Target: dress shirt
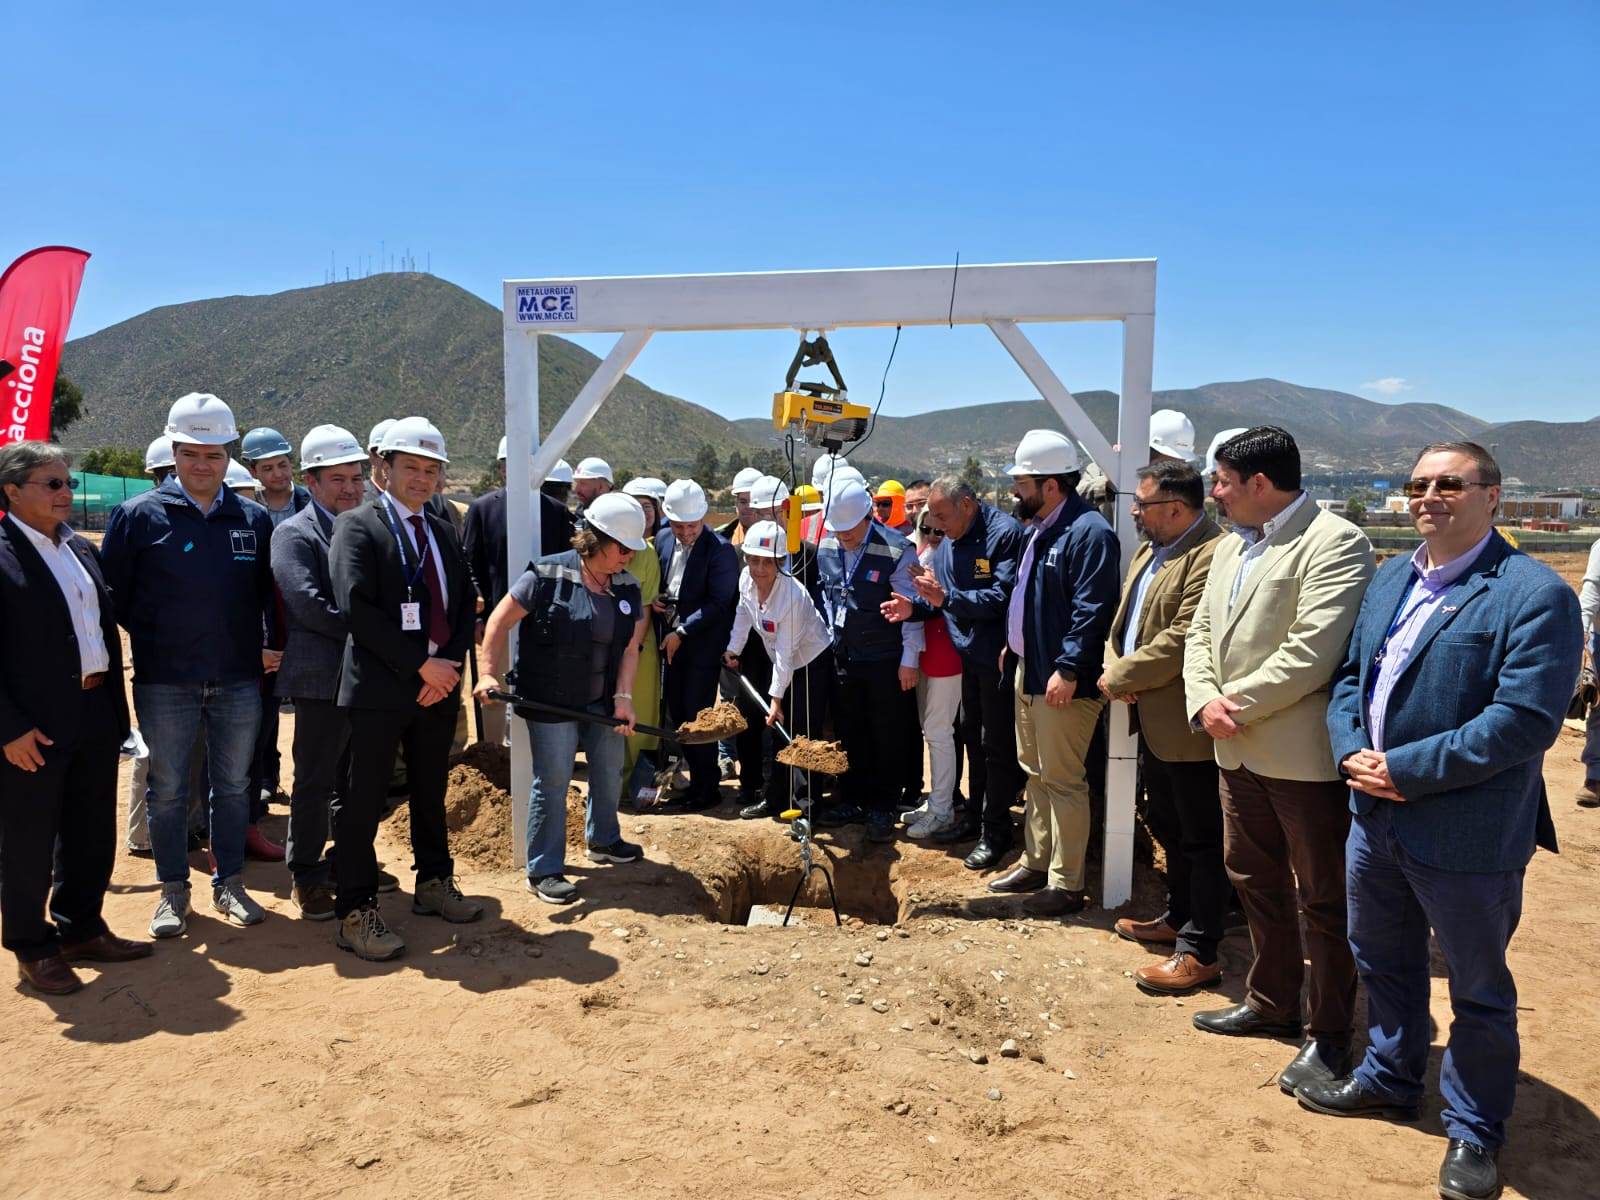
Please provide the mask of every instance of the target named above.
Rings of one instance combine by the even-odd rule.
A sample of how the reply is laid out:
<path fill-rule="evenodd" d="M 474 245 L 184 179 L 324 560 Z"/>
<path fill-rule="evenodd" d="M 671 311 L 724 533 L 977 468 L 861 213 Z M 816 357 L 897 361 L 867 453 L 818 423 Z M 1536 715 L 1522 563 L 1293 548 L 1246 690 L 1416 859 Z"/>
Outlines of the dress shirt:
<path fill-rule="evenodd" d="M 1263 555 L 1273 534 L 1285 524 L 1300 507 L 1308 501 L 1308 494 L 1302 490 L 1295 499 L 1275 516 L 1265 522 L 1260 530 L 1241 526 L 1236 527 L 1236 531 L 1244 540 L 1247 548 L 1241 557 L 1229 599 L 1230 610 L 1236 602 L 1245 582 Z"/>
<path fill-rule="evenodd" d="M 78 645 L 81 675 L 87 676 L 104 672 L 109 668 L 109 657 L 102 630 L 98 592 L 92 579 L 74 551 L 66 544 L 73 531 L 64 523 L 58 527 L 59 543 L 18 519 L 12 523 L 22 530 L 37 550 L 57 582 L 69 611 Z"/>
<path fill-rule="evenodd" d="M 1024 655 L 1024 623 L 1025 599 L 1035 556 L 1035 547 L 1040 535 L 1055 524 L 1061 517 L 1065 507 L 1063 501 L 1049 515 L 1033 524 L 1028 541 L 1019 564 L 1016 583 L 1011 594 L 1007 615 L 1007 642 L 1011 651 L 1019 656 Z"/>
<path fill-rule="evenodd" d="M 1417 577 L 1394 619 L 1380 653 L 1368 707 L 1368 726 L 1374 750 L 1382 752 L 1384 715 L 1394 686 L 1427 622 L 1441 606 L 1450 589 L 1473 565 L 1493 535 L 1492 528 L 1479 542 L 1457 558 L 1441 566 L 1427 568 L 1428 545 L 1419 546 L 1412 557 L 1411 564 Z"/>
<path fill-rule="evenodd" d="M 1596 541 L 1590 551 L 1580 591 L 1580 604 L 1586 645 L 1592 648 L 1597 630 L 1600 626 L 1600 541 Z"/>
<path fill-rule="evenodd" d="M 429 562 L 436 573 L 440 585 L 441 597 L 447 607 L 449 602 L 448 586 L 443 560 L 433 531 L 426 518 L 426 513 L 411 509 L 390 493 L 382 493 L 393 507 L 393 511 L 401 528 L 406 534 L 414 556 L 420 557 L 422 549 L 417 540 L 415 530 L 410 521 L 410 517 L 423 516 L 423 527 L 427 533 L 429 547 Z M 430 655 L 437 651 L 438 645 L 430 638 L 429 645 Z"/>
<path fill-rule="evenodd" d="M 200 511 L 203 516 L 209 516 L 222 502 L 224 489 L 220 487 L 214 495 L 209 505 L 202 505 L 198 499 L 191 493 L 187 489 L 174 473 L 173 477 L 184 497 Z"/>
<path fill-rule="evenodd" d="M 1139 624 L 1148 589 L 1156 574 L 1171 554 L 1172 547 L 1183 541 L 1205 518 L 1203 510 L 1185 531 L 1167 543 L 1156 543 L 1152 537 L 1153 553 L 1136 584 L 1129 610 L 1123 639 L 1122 652 L 1124 656 L 1133 654 L 1137 648 Z"/>
<path fill-rule="evenodd" d="M 831 645 L 831 635 L 804 586 L 792 576 L 779 573 L 765 602 L 761 600 L 756 586 L 747 569 L 741 572 L 739 595 L 728 650 L 736 655 L 742 651 L 752 629 L 758 634 L 773 665 L 768 695 L 780 699 L 787 691 L 794 672 L 811 663 Z"/>
<path fill-rule="evenodd" d="M 693 548 L 692 544 L 686 545 L 680 541 L 675 541 L 672 559 L 669 566 L 669 574 L 665 591 L 675 604 L 680 593 L 683 579 L 686 571 L 687 562 Z M 704 529 L 699 536 L 704 536 Z"/>

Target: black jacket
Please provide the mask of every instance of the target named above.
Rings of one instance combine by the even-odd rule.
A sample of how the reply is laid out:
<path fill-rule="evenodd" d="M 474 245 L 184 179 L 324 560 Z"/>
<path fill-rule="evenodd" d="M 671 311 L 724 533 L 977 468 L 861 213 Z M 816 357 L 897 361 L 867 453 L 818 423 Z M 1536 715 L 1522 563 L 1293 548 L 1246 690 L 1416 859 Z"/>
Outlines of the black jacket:
<path fill-rule="evenodd" d="M 1022 660 L 1023 690 L 1027 695 L 1043 695 L 1054 671 L 1073 674 L 1078 698 L 1092 698 L 1103 667 L 1104 647 L 1120 596 L 1120 547 L 1116 536 L 1104 519 L 1075 493 L 1069 493 L 1062 502 L 1064 509 L 1052 526 L 1035 534 L 1034 556 L 1024 595 L 1023 630 L 1025 653 Z"/>
<path fill-rule="evenodd" d="M 463 536 L 463 547 L 478 592 L 483 597 L 485 619 L 506 594 L 510 585 L 507 567 L 507 509 L 505 487 L 499 487 L 474 500 L 467 510 Z M 541 557 L 565 552 L 570 549 L 575 529 L 574 518 L 567 508 L 549 496 L 539 493 L 541 508 Z"/>
<path fill-rule="evenodd" d="M 691 547 L 676 602 L 676 615 L 667 633 L 675 630 L 681 633 L 684 643 L 678 653 L 718 659 L 726 649 L 738 596 L 739 565 L 736 552 L 722 536 L 707 525 Z M 673 556 L 679 547 L 670 531 L 657 535 L 656 548 L 661 570 L 661 587 L 664 595 L 670 579 Z"/>
<path fill-rule="evenodd" d="M 55 576 L 12 517 L 0 517 L 0 745 L 36 728 L 54 741 L 56 751 L 71 748 L 78 732 L 82 689 L 80 653 L 70 613 Z M 86 539 L 73 534 L 68 544 L 95 583 L 98 596 L 101 629 L 108 654 L 107 687 L 117 711 L 119 732 L 125 736 L 129 723 L 123 675 L 123 658 L 112 598 L 102 573 L 98 552 Z"/>
<path fill-rule="evenodd" d="M 421 603 L 421 630 L 407 631 L 402 628 L 401 607 L 408 597 L 400 549 L 380 499 L 340 515 L 336 520 L 328 559 L 336 602 L 350 629 L 341 668 L 337 703 L 348 708 L 404 709 L 415 703 L 422 682 L 416 672 L 429 657 L 427 585 L 419 579 L 414 598 Z M 460 545 L 449 522 L 427 513 L 424 517 L 438 545 L 445 570 L 447 621 L 452 633 L 434 656 L 462 663 L 472 644 L 477 596 Z"/>
<path fill-rule="evenodd" d="M 932 556 L 932 571 L 947 594 L 942 610 L 952 642 L 966 663 L 992 668 L 1005 644 L 1007 612 L 1026 535 L 1018 521 L 992 505 L 982 502 L 971 526 L 959 539 L 944 538 Z M 917 619 L 933 615 L 933 608 L 917 600 Z"/>

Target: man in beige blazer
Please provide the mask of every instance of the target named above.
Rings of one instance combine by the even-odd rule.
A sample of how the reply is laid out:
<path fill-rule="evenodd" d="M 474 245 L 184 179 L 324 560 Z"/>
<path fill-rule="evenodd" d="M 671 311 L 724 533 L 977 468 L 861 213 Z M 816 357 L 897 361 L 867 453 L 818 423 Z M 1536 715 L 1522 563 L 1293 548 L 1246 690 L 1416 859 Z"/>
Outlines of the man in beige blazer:
<path fill-rule="evenodd" d="M 1255 954 L 1243 1004 L 1195 1015 L 1196 1027 L 1217 1034 L 1300 1038 L 1302 1029 L 1301 991 L 1307 957 L 1310 963 L 1305 1012 L 1310 1037 L 1278 1081 L 1287 1092 L 1312 1079 L 1337 1078 L 1348 1073 L 1357 974 L 1347 939 L 1344 850 L 1350 822 L 1346 786 L 1332 757 L 1326 721 L 1330 680 L 1340 664 L 1374 565 L 1371 545 L 1357 527 L 1318 508 L 1302 490 L 1299 451 L 1288 432 L 1264 425 L 1247 430 L 1217 447 L 1212 496 L 1236 532 L 1219 541 L 1204 595 L 1191 623 L 1184 668 L 1187 713 L 1215 740 L 1224 822 L 1224 862 L 1246 913 Z M 1302 952 L 1299 911 L 1305 913 L 1305 946 Z"/>
<path fill-rule="evenodd" d="M 1113 624 L 1099 689 L 1108 700 L 1130 703 L 1130 726 L 1140 735 L 1140 768 L 1146 791 L 1148 825 L 1166 852 L 1168 895 L 1166 912 L 1152 920 L 1120 919 L 1114 927 L 1121 937 L 1144 944 L 1174 946 L 1170 958 L 1135 972 L 1136 985 L 1147 991 L 1180 995 L 1220 981 L 1217 957 L 1231 891 L 1223 860 L 1223 826 L 1212 738 L 1190 726 L 1183 681 L 1184 652 L 1190 624 L 1202 598 L 1221 530 L 1205 513 L 1203 477 L 1188 462 L 1169 459 L 1143 468 L 1130 506 L 1136 525 L 1150 538 L 1133 557 Z"/>

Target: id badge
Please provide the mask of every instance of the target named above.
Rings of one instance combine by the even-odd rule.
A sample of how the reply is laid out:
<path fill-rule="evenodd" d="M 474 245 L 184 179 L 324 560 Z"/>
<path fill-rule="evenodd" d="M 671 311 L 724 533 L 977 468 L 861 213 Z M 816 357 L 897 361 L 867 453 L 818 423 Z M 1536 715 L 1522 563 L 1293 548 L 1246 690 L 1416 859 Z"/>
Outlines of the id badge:
<path fill-rule="evenodd" d="M 849 611 L 841 604 L 835 608 L 834 619 L 834 623 L 837 628 L 842 629 L 846 626 L 847 612 Z"/>
<path fill-rule="evenodd" d="M 405 602 L 400 605 L 400 611 L 403 631 L 420 631 L 422 627 L 420 616 L 420 602 Z"/>

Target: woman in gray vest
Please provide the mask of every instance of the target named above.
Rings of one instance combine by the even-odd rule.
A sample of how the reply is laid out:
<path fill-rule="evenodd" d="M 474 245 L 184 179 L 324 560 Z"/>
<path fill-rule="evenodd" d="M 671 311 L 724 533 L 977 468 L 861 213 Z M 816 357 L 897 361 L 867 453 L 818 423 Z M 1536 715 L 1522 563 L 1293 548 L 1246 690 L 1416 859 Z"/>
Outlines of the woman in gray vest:
<path fill-rule="evenodd" d="M 645 548 L 645 512 L 634 497 L 614 492 L 594 498 L 585 512 L 586 524 L 573 538 L 573 550 L 539 558 L 515 583 L 490 616 L 482 646 L 482 674 L 475 691 L 483 703 L 494 703 L 487 694 L 502 687 L 498 678 L 509 628 L 520 621 L 516 679 L 517 692 L 527 698 L 625 721 L 617 727 L 563 719 L 537 709 L 518 710 L 527 721 L 532 745 L 533 775 L 528 818 L 528 887 L 543 901 L 561 905 L 576 899 L 577 888 L 565 878 L 566 797 L 580 745 L 586 753 L 589 780 L 586 827 L 587 858 L 596 863 L 632 863 L 642 857 L 640 848 L 622 839 L 617 816 L 626 736 L 635 722 L 632 687 L 649 621 L 639 582 L 625 569 L 634 552 Z"/>

